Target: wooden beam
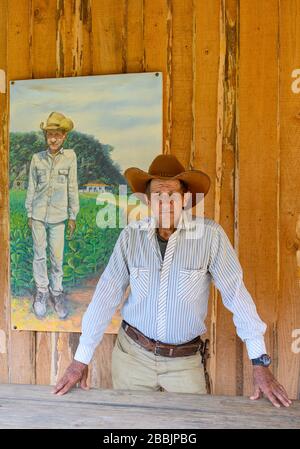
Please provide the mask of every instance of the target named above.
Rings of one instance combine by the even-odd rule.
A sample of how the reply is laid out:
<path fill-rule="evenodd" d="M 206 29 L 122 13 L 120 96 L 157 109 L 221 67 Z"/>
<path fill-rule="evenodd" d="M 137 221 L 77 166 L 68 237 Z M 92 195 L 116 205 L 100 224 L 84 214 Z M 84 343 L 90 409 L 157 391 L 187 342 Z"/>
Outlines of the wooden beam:
<path fill-rule="evenodd" d="M 244 282 L 257 306 L 258 312 L 262 319 L 268 326 L 265 338 L 267 350 L 275 360 L 272 368 L 276 374 L 276 331 L 278 288 L 278 167 L 279 155 L 278 116 L 278 29 L 279 22 L 277 3 L 272 0 L 245 0 L 240 3 L 240 57 L 239 80 L 239 220 L 239 252 L 241 264 L 244 271 Z M 244 394 L 252 394 L 252 366 L 244 349 Z"/>
<path fill-rule="evenodd" d="M 300 398 L 300 362 L 299 346 L 295 339 L 300 337 L 300 285 L 299 281 L 300 265 L 299 251 L 300 247 L 300 201 L 299 178 L 300 124 L 300 109 L 299 105 L 300 93 L 300 60 L 299 56 L 300 44 L 300 33 L 299 24 L 300 0 L 287 1 L 279 1 L 280 29 L 279 53 L 280 59 L 279 76 L 280 81 L 279 92 L 280 120 L 280 166 L 279 226 L 280 244 L 278 257 L 280 270 L 279 275 L 278 332 L 278 374 L 279 380 L 287 389 L 292 398 Z M 298 69 L 298 76 L 294 71 Z"/>

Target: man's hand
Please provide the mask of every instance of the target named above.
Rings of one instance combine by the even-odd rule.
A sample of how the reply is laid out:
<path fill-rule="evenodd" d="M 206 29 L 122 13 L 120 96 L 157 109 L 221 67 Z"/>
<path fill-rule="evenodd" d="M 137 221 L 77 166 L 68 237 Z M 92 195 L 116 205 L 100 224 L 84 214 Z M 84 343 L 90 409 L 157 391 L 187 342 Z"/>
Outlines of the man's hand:
<path fill-rule="evenodd" d="M 283 404 L 287 408 L 292 402 L 288 397 L 287 393 L 284 388 L 274 377 L 269 368 L 262 366 L 253 366 L 253 374 L 254 394 L 249 399 L 254 400 L 260 399 L 263 393 L 272 403 L 275 407 L 279 407 Z"/>
<path fill-rule="evenodd" d="M 32 217 L 28 218 L 28 225 L 31 229 L 32 227 L 32 218 L 30 218 Z"/>
<path fill-rule="evenodd" d="M 66 393 L 74 386 L 79 382 L 82 389 L 88 390 L 89 388 L 87 384 L 88 370 L 88 365 L 87 365 L 76 360 L 74 360 L 69 366 L 66 370 L 63 376 L 56 385 L 52 393 L 59 395 L 62 395 Z"/>
<path fill-rule="evenodd" d="M 69 219 L 68 222 L 68 230 L 69 238 L 72 238 L 74 232 L 76 227 L 76 221 L 72 219 Z"/>

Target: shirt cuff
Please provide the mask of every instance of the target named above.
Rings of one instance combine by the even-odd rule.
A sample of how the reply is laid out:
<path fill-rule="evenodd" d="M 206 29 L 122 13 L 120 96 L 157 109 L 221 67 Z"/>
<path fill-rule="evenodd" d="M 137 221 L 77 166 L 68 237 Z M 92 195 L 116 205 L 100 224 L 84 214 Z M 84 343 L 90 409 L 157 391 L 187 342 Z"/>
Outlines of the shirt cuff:
<path fill-rule="evenodd" d="M 87 345 L 80 343 L 76 351 L 74 358 L 76 360 L 87 365 L 89 364 L 92 359 L 94 351 L 94 349 Z"/>
<path fill-rule="evenodd" d="M 248 339 L 245 340 L 245 341 L 249 358 L 250 359 L 259 358 L 262 354 L 266 354 L 266 347 L 264 339 L 264 337 L 262 336 L 254 338 Z"/>
<path fill-rule="evenodd" d="M 76 220 L 76 215 L 72 213 L 69 213 L 69 219 L 74 220 Z"/>

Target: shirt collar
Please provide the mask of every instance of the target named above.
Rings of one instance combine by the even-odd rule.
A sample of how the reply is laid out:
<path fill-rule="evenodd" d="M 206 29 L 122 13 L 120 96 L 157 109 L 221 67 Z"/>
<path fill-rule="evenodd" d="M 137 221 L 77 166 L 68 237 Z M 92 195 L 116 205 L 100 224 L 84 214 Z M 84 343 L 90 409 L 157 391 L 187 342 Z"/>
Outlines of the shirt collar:
<path fill-rule="evenodd" d="M 60 149 L 56 154 L 57 156 L 58 153 L 63 154 L 64 150 L 64 149 L 62 146 Z M 52 155 L 49 149 L 49 146 L 47 149 L 47 154 L 52 157 Z"/>

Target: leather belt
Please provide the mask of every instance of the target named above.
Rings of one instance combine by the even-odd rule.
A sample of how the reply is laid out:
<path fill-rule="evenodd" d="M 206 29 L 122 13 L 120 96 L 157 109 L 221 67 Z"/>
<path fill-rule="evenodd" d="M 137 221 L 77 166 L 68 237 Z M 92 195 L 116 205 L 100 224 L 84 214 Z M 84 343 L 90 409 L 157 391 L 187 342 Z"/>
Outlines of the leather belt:
<path fill-rule="evenodd" d="M 137 329 L 129 324 L 124 319 L 122 322 L 122 327 L 128 336 L 145 349 L 157 355 L 168 357 L 180 357 L 192 355 L 196 354 L 198 351 L 202 352 L 204 344 L 203 340 L 199 336 L 192 340 L 183 344 L 176 345 L 172 344 L 168 344 L 155 340 L 151 339 L 147 337 Z"/>

